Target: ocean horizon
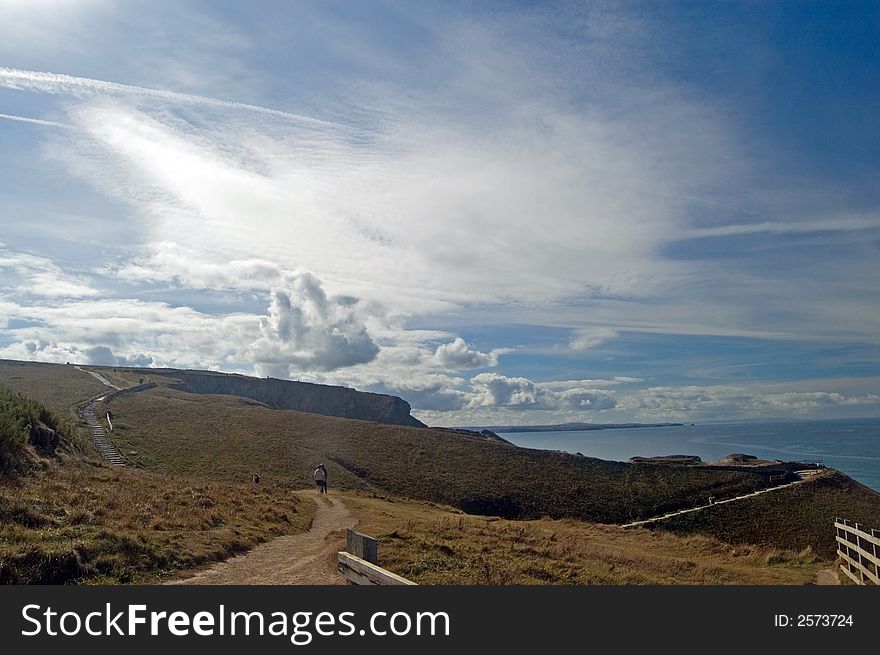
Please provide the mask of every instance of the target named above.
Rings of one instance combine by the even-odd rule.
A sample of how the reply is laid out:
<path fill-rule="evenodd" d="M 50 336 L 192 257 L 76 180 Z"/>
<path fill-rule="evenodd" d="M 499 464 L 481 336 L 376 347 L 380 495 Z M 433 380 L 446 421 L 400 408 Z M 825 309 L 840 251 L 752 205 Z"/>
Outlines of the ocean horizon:
<path fill-rule="evenodd" d="M 776 459 L 820 463 L 840 471 L 880 493 L 880 417 L 850 419 L 717 421 L 662 427 L 620 428 L 594 430 L 499 433 L 502 437 L 521 447 L 564 451 L 607 460 L 626 461 L 635 456 L 696 455 L 708 462 L 733 453 L 743 453 L 770 460 Z"/>

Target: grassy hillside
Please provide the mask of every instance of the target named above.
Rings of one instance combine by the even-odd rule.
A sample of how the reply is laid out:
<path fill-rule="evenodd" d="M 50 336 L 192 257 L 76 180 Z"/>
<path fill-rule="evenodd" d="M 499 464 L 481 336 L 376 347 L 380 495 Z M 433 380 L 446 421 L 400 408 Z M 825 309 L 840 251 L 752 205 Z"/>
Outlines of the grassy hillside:
<path fill-rule="evenodd" d="M 514 521 L 465 515 L 456 510 L 391 498 L 375 498 L 346 494 L 345 501 L 359 519 L 358 530 L 380 538 L 379 564 L 422 584 L 812 584 L 819 569 L 829 566 L 807 549 L 797 552 L 757 546 L 733 547 L 709 536 L 686 536 L 565 520 Z"/>
<path fill-rule="evenodd" d="M 46 404 L 49 408 L 58 414 L 68 416 L 76 405 L 106 391 L 107 387 L 87 373 L 79 370 L 72 365 L 66 365 L 0 360 L 0 383 L 31 398 Z"/>
<path fill-rule="evenodd" d="M 809 581 L 822 560 L 834 558 L 830 520 L 841 515 L 880 528 L 880 495 L 833 471 L 811 483 L 675 518 L 658 529 L 625 530 L 595 523 L 618 523 L 704 502 L 709 494 L 721 499 L 767 485 L 766 475 L 754 470 L 610 462 L 563 453 L 525 449 L 448 430 L 422 429 L 273 409 L 248 398 L 189 393 L 162 386 L 110 398 L 98 411 L 113 409 L 115 429 L 111 436 L 135 469 L 115 470 L 72 451 L 62 457 L 45 457 L 26 444 L 31 471 L 0 476 L 0 582 L 147 581 L 227 557 L 278 534 L 306 529 L 314 508 L 300 503 L 289 491 L 311 485 L 311 472 L 319 461 L 329 465 L 331 490 L 355 490 L 364 528 L 383 538 L 382 557 L 398 572 L 424 582 L 619 583 L 712 582 L 773 583 Z M 0 378 L 19 390 L 31 389 L 56 415 L 71 411 L 75 404 L 108 390 L 91 376 L 68 366 L 0 362 Z M 126 369 L 103 368 L 100 373 L 121 387 L 137 384 L 141 375 Z M 444 510 L 413 501 L 364 500 L 364 494 L 418 499 L 457 508 Z M 260 486 L 249 483 L 252 471 L 263 476 Z M 494 515 L 519 521 L 480 518 L 476 515 Z M 8 442 L 22 445 L 21 433 Z"/>
<path fill-rule="evenodd" d="M 309 527 L 315 508 L 272 484 L 236 484 L 192 480 L 168 474 L 112 468 L 69 447 L 71 422 L 59 418 L 41 402 L 0 387 L 0 583 L 44 583 L 149 581 L 175 571 L 224 559 L 279 534 L 303 531 Z M 71 399 L 77 395 L 75 384 L 57 396 L 64 383 L 45 396 Z"/>
<path fill-rule="evenodd" d="M 849 518 L 880 530 L 880 494 L 839 473 L 831 472 L 808 484 L 800 485 L 746 500 L 714 506 L 710 510 L 685 514 L 662 522 L 657 528 L 680 533 L 692 533 L 708 534 L 731 543 L 761 544 L 774 547 L 799 549 L 810 544 L 820 556 L 832 558 L 836 548 L 832 524 L 835 517 Z"/>
<path fill-rule="evenodd" d="M 519 448 L 445 431 L 394 426 L 290 411 L 273 410 L 255 402 L 233 397 L 189 394 L 164 387 L 113 399 L 108 405 L 115 415 L 113 438 L 124 454 L 136 463 L 149 468 L 216 479 L 245 480 L 253 470 L 278 483 L 298 487 L 310 484 L 312 470 L 322 460 L 329 466 L 331 486 L 382 489 L 403 496 L 445 503 L 472 513 L 499 515 L 510 518 L 570 517 L 602 522 L 618 522 L 704 502 L 709 493 L 721 498 L 766 485 L 766 478 L 755 473 L 659 465 L 639 465 L 605 461 L 563 453 Z"/>
<path fill-rule="evenodd" d="M 42 466 L 27 476 L 0 478 L 0 583 L 150 582 L 184 569 L 221 560 L 278 535 L 308 530 L 315 507 L 270 485 L 260 485 L 196 482 L 172 475 L 120 469 L 75 460 L 42 462 Z"/>
<path fill-rule="evenodd" d="M 41 403 L 0 385 L 0 474 L 28 467 L 31 453 L 29 444 L 41 449 L 47 454 L 54 454 L 62 439 L 69 439 L 73 430 L 68 422 L 64 422 Z"/>

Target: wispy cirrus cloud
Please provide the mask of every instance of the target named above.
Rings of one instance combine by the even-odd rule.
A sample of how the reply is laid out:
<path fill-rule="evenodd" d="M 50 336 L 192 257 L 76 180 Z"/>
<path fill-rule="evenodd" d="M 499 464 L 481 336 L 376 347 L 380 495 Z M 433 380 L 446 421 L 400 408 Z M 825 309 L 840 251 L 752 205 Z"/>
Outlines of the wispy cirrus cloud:
<path fill-rule="evenodd" d="M 99 296 L 101 292 L 93 285 L 89 276 L 71 274 L 65 271 L 50 258 L 4 249 L 0 243 L 0 269 L 3 273 L 3 278 L 0 278 L 0 290 L 11 296 L 27 294 L 43 298 L 82 298 Z"/>
<path fill-rule="evenodd" d="M 700 72 L 703 60 L 678 54 L 666 22 L 603 4 L 436 10 L 428 6 L 377 6 L 370 16 L 280 3 L 243 19 L 222 6 L 116 9 L 102 3 L 5 3 L 0 8 L 0 54 L 20 43 L 14 67 L 0 68 L 0 92 L 15 102 L 0 119 L 28 146 L 4 154 L 13 179 L 0 197 L 21 223 L 2 236 L 42 260 L 15 259 L 2 269 L 0 306 L 14 318 L 0 337 L 3 355 L 34 359 L 134 362 L 265 372 L 403 395 L 434 421 L 515 419 L 524 408 L 535 421 L 576 420 L 603 411 L 646 416 L 678 411 L 767 412 L 755 388 L 701 391 L 706 401 L 687 397 L 679 354 L 659 351 L 646 368 L 630 368 L 619 358 L 633 340 L 657 350 L 651 335 L 680 335 L 835 344 L 878 341 L 876 216 L 867 187 L 836 194 L 843 181 L 789 173 L 784 158 L 737 120 L 750 110 L 667 64 L 683 60 Z M 778 398 L 781 412 L 869 406 L 844 402 L 864 394 Z M 88 22 L 103 37 L 86 48 L 70 35 Z M 68 206 L 89 194 L 101 219 L 73 222 L 70 215 L 91 216 L 91 207 Z M 511 332 L 553 334 L 523 347 Z M 798 392 L 834 395 L 833 384 Z"/>
<path fill-rule="evenodd" d="M 104 95 L 147 98 L 167 103 L 191 105 L 197 107 L 246 111 L 321 127 L 332 127 L 336 129 L 347 129 L 344 125 L 333 123 L 302 115 L 252 104 L 198 95 L 144 87 L 140 86 L 50 72 L 24 70 L 0 66 L 0 86 L 10 89 L 34 91 L 44 93 L 80 96 L 97 95 Z"/>

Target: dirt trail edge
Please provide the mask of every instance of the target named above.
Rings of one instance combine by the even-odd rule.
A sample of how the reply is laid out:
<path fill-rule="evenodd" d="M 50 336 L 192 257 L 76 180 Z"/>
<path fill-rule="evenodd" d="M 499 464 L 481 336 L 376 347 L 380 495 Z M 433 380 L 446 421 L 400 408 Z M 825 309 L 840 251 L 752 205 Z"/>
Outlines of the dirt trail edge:
<path fill-rule="evenodd" d="M 199 585 L 224 584 L 236 585 L 261 584 L 315 584 L 320 585 L 345 584 L 344 580 L 335 569 L 335 554 L 339 545 L 336 540 L 326 538 L 333 532 L 354 526 L 356 521 L 341 500 L 330 494 L 317 497 L 313 491 L 298 494 L 305 500 L 310 496 L 318 507 L 310 529 L 304 533 L 279 537 L 258 546 L 248 552 L 219 563 L 189 578 L 170 582 L 167 584 L 195 584 Z"/>

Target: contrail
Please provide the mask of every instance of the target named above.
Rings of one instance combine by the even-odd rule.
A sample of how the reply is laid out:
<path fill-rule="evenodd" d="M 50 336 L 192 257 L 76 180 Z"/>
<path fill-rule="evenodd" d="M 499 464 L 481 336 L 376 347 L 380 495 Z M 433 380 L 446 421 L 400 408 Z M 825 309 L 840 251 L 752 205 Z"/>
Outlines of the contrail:
<path fill-rule="evenodd" d="M 706 228 L 697 228 L 684 233 L 680 238 L 687 239 L 693 239 L 767 233 L 775 234 L 804 233 L 827 231 L 853 231 L 870 230 L 880 228 L 880 216 L 869 216 L 849 216 L 794 222 L 781 221 L 777 222 L 766 222 L 750 224 L 737 224 Z"/>
<path fill-rule="evenodd" d="M 49 72 L 30 71 L 4 67 L 0 67 L 0 87 L 21 90 L 29 90 L 53 94 L 78 93 L 99 93 L 117 95 L 134 95 L 164 100 L 169 102 L 207 107 L 244 110 L 323 127 L 327 127 L 349 129 L 348 126 L 301 115 L 251 104 L 191 94 L 168 91 Z"/>
<path fill-rule="evenodd" d="M 0 119 L 8 120 L 45 126 L 60 128 L 71 129 L 71 126 L 64 123 L 59 122 L 14 115 L 4 114 L 6 113 L 0 113 Z"/>

